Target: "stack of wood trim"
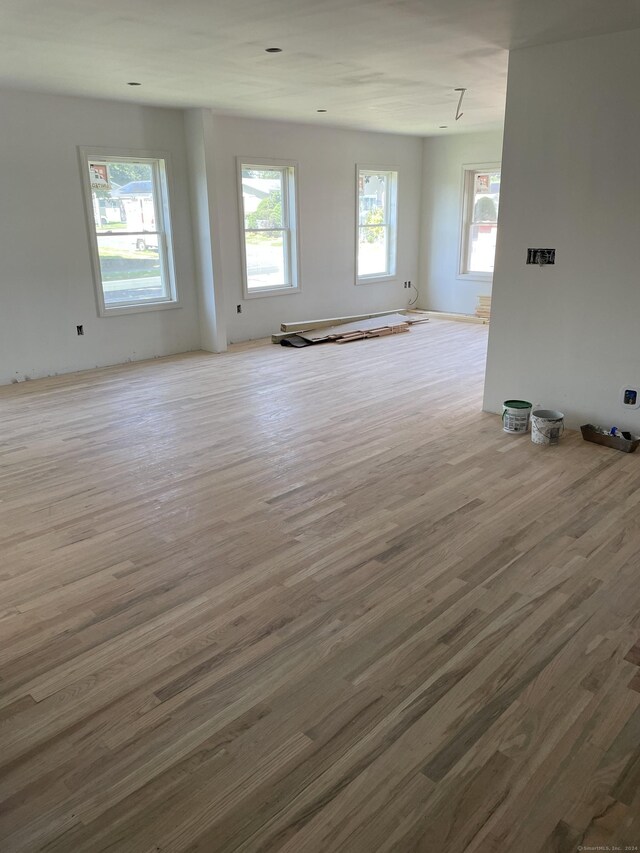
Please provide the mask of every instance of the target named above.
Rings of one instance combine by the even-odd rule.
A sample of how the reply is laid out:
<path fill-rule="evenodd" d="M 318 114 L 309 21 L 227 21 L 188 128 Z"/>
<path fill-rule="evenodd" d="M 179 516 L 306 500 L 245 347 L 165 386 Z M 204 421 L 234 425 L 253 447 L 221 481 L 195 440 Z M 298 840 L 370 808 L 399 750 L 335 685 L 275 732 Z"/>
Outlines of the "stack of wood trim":
<path fill-rule="evenodd" d="M 343 317 L 310 321 L 301 321 L 281 323 L 281 332 L 272 335 L 272 343 L 279 343 L 286 337 L 295 334 L 314 343 L 330 340 L 343 343 L 364 338 L 384 336 L 409 330 L 410 325 L 429 321 L 425 312 L 400 310 L 395 312 L 381 312 L 350 317 Z"/>
<path fill-rule="evenodd" d="M 392 330 L 386 333 L 392 333 L 394 329 L 398 328 L 402 331 L 408 330 L 410 324 L 404 316 L 396 313 L 381 317 L 365 318 L 349 323 L 343 323 L 333 326 L 296 332 L 297 335 L 313 343 L 341 340 L 343 342 L 360 339 L 367 337 L 377 337 L 385 330 Z"/>
<path fill-rule="evenodd" d="M 491 308 L 491 296 L 477 296 L 477 304 L 475 313 L 476 317 L 486 320 L 490 320 Z"/>
<path fill-rule="evenodd" d="M 282 322 L 280 327 L 282 332 L 291 332 L 305 331 L 335 326 L 378 317 L 384 317 L 400 313 L 402 309 L 396 311 L 386 311 L 357 315 L 309 321 Z"/>
<path fill-rule="evenodd" d="M 395 325 L 382 326 L 378 328 L 347 332 L 340 336 L 331 336 L 329 339 L 334 341 L 339 344 L 347 343 L 355 340 L 359 340 L 367 338 L 380 337 L 409 331 L 410 327 L 409 323 L 400 323 Z"/>

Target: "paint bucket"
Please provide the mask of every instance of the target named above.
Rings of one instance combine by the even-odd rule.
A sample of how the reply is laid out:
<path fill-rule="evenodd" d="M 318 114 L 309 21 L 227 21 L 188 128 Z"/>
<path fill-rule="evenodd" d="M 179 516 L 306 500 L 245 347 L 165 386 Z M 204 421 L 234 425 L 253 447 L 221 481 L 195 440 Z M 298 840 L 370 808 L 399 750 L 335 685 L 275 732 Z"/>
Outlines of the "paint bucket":
<path fill-rule="evenodd" d="M 523 434 L 527 432 L 529 424 L 529 418 L 532 408 L 532 404 L 526 401 L 518 400 L 508 400 L 503 403 L 502 423 L 503 421 L 503 431 L 512 434 Z"/>
<path fill-rule="evenodd" d="M 564 430 L 564 414 L 558 411 L 552 410 L 539 409 L 532 412 L 531 419 L 531 438 L 533 443 L 544 445 L 551 445 L 558 444 L 560 437 Z"/>

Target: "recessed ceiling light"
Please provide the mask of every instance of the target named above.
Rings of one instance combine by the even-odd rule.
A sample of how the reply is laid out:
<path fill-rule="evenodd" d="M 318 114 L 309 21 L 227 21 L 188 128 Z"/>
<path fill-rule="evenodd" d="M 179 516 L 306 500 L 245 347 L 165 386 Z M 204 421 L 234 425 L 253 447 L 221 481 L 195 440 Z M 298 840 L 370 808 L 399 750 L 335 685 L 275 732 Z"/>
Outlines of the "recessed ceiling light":
<path fill-rule="evenodd" d="M 318 109 L 317 112 L 320 113 L 325 113 L 328 111 L 325 109 Z"/>
<path fill-rule="evenodd" d="M 265 49 L 265 52 L 272 53 L 277 53 L 282 52 L 282 49 L 277 47 L 271 47 Z"/>
<path fill-rule="evenodd" d="M 138 86 L 143 85 L 139 82 L 128 82 L 127 85 L 130 86 Z"/>

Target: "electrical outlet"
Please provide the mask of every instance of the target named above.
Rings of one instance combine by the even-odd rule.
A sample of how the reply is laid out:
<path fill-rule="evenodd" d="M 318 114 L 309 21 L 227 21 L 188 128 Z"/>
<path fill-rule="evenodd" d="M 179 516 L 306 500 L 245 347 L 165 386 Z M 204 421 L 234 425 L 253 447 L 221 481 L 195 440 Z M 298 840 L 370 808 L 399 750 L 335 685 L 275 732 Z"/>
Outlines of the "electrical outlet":
<path fill-rule="evenodd" d="M 555 249 L 545 248 L 529 248 L 527 251 L 527 257 L 526 264 L 537 264 L 540 266 L 544 266 L 550 264 L 555 264 Z"/>
<path fill-rule="evenodd" d="M 237 315 L 242 313 L 242 305 L 240 304 L 238 304 L 236 308 Z"/>
<path fill-rule="evenodd" d="M 83 325 L 77 325 L 76 327 L 77 335 L 79 336 L 83 336 L 84 334 L 84 332 Z"/>

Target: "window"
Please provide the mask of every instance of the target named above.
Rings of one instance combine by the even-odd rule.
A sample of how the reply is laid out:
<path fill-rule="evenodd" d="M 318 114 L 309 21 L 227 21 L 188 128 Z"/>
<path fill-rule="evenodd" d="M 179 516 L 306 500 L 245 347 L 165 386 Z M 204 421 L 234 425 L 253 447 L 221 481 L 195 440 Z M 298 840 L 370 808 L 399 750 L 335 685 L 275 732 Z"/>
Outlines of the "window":
<path fill-rule="evenodd" d="M 177 302 L 171 240 L 166 159 L 149 156 L 131 156 L 81 148 L 81 158 L 89 218 L 99 312 L 101 316 L 175 306 Z"/>
<path fill-rule="evenodd" d="M 472 278 L 491 278 L 493 273 L 496 243 L 501 174 L 499 163 L 480 166 L 465 166 L 463 186 L 463 219 L 460 261 L 460 275 Z"/>
<path fill-rule="evenodd" d="M 358 168 L 357 175 L 358 209 L 357 236 L 357 283 L 364 283 L 385 278 L 389 279 L 395 277 L 396 267 L 397 208 L 397 193 L 398 175 L 397 171 L 369 168 Z"/>
<path fill-rule="evenodd" d="M 244 296 L 248 297 L 295 291 L 299 290 L 298 261 L 298 246 L 296 220 L 296 168 L 294 164 L 277 161 L 238 161 L 239 185 L 243 240 Z"/>

